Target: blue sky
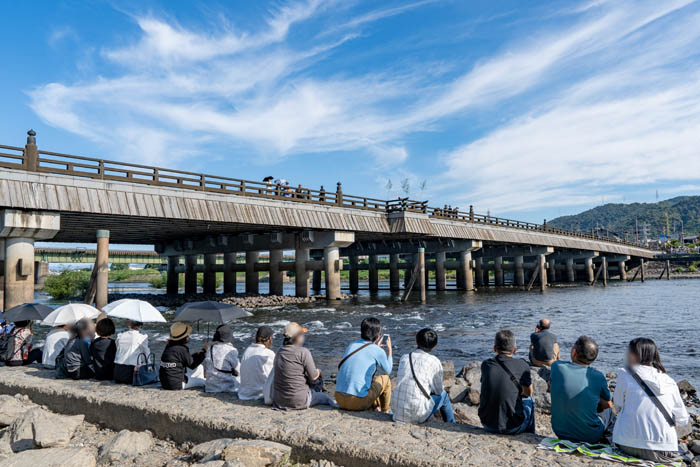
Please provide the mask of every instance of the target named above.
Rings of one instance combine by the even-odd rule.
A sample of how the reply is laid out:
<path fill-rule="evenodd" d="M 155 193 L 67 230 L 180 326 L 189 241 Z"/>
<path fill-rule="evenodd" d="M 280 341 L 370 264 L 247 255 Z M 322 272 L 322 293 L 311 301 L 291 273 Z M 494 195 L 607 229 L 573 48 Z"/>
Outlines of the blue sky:
<path fill-rule="evenodd" d="M 661 198 L 700 192 L 700 3 L 689 1 L 629 1 L 537 2 L 507 1 L 304 1 L 99 2 L 46 1 L 4 3 L 0 24 L 0 50 L 4 67 L 0 75 L 0 144 L 22 145 L 27 128 L 34 128 L 43 149 L 253 179 L 271 175 L 313 187 L 342 182 L 346 193 L 385 198 L 403 196 L 402 181 L 407 180 L 410 197 L 482 211 L 532 222 L 580 211 L 604 202 L 654 201 L 657 189 Z"/>

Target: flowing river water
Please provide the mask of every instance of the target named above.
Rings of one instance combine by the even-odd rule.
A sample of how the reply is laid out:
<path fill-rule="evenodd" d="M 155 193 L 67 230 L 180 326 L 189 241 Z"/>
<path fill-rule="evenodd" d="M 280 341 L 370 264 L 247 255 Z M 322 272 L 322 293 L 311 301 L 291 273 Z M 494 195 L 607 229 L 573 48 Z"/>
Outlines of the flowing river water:
<path fill-rule="evenodd" d="M 322 301 L 306 305 L 254 309 L 254 316 L 233 322 L 236 348 L 241 352 L 250 343 L 258 326 L 266 324 L 275 328 L 275 347 L 281 344 L 281 332 L 287 321 L 296 321 L 308 328 L 307 345 L 325 375 L 332 375 L 347 343 L 359 337 L 359 325 L 363 318 L 370 316 L 379 318 L 393 341 L 395 364 L 401 354 L 413 349 L 415 332 L 424 327 L 431 327 L 439 333 L 439 343 L 435 353 L 441 360 L 453 360 L 458 371 L 464 364 L 484 359 L 492 354 L 493 336 L 499 329 L 508 328 L 516 333 L 520 356 L 526 358 L 530 334 L 541 317 L 552 319 L 552 331 L 558 336 L 563 356 L 568 359 L 571 346 L 579 335 L 585 334 L 594 338 L 600 346 L 600 354 L 595 366 L 605 372 L 614 371 L 622 365 L 627 342 L 632 338 L 642 336 L 653 338 L 660 347 L 663 362 L 672 377 L 677 380 L 687 379 L 700 388 L 700 280 L 652 280 L 645 283 L 610 282 L 607 288 L 576 285 L 550 288 L 544 293 L 507 289 L 484 289 L 476 293 L 444 292 L 429 292 L 426 305 L 415 302 L 401 303 L 398 296 L 385 291 L 373 296 L 366 294 L 330 305 Z M 150 336 L 151 347 L 158 359 L 168 337 L 168 324 L 147 324 L 145 330 Z M 110 293 L 155 292 L 146 284 L 110 283 Z M 207 325 L 203 324 L 193 334 L 190 349 L 196 351 L 207 337 Z M 37 324 L 35 342 L 40 346 L 48 329 Z M 37 299 L 53 306 L 63 304 L 37 293 Z M 172 319 L 174 310 L 161 309 L 168 320 Z M 293 284 L 285 284 L 285 294 L 293 294 Z M 117 321 L 118 328 L 123 328 L 124 322 Z"/>

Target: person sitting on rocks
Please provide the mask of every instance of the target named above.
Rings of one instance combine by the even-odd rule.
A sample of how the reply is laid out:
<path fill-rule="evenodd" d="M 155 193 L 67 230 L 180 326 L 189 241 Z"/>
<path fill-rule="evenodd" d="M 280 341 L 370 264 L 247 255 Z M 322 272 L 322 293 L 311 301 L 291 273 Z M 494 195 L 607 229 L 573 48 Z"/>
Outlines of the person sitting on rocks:
<path fill-rule="evenodd" d="M 530 335 L 530 339 L 531 343 L 529 356 L 531 365 L 536 367 L 549 366 L 555 361 L 560 359 L 560 349 L 557 341 L 557 337 L 549 330 L 551 325 L 549 320 L 545 318 L 540 320 L 536 328 L 536 332 Z"/>
<path fill-rule="evenodd" d="M 70 336 L 70 324 L 58 326 L 47 334 L 44 345 L 42 349 L 42 367 L 49 369 L 55 369 L 56 359 L 59 354 L 64 348 Z"/>
<path fill-rule="evenodd" d="M 85 318 L 76 322 L 71 328 L 70 333 L 70 337 L 65 346 L 64 351 L 65 365 L 68 377 L 75 380 L 84 379 L 89 379 L 94 376 L 93 361 L 90 351 L 90 343 L 93 337 L 93 327 L 91 321 Z"/>
<path fill-rule="evenodd" d="M 263 398 L 263 393 L 265 384 L 272 370 L 274 364 L 275 354 L 271 349 L 274 332 L 272 328 L 268 326 L 260 326 L 256 333 L 255 342 L 248 347 L 243 354 L 240 366 L 240 387 L 238 393 L 239 400 L 258 400 Z"/>
<path fill-rule="evenodd" d="M 10 345 L 14 347 L 11 358 L 5 362 L 7 366 L 19 366 L 28 365 L 34 362 L 40 362 L 42 359 L 42 353 L 41 349 L 33 349 L 32 346 L 33 333 L 32 328 L 32 321 L 18 321 L 14 323 L 14 327 L 9 334 L 10 338 Z"/>
<path fill-rule="evenodd" d="M 397 384 L 392 396 L 391 404 L 394 421 L 410 423 L 422 423 L 427 421 L 439 411 L 443 420 L 448 423 L 455 423 L 454 414 L 450 399 L 443 386 L 443 367 L 439 359 L 430 353 L 438 344 L 438 334 L 430 328 L 424 328 L 417 333 L 416 337 L 417 349 L 401 357 L 398 370 Z"/>
<path fill-rule="evenodd" d="M 111 337 L 115 332 L 115 326 L 113 322 L 110 318 L 103 318 L 97 322 L 96 327 L 97 338 L 92 343 L 90 347 L 90 352 L 94 361 L 95 378 L 99 380 L 112 380 L 114 376 L 114 371 L 116 351 L 116 343 Z"/>
<path fill-rule="evenodd" d="M 116 342 L 116 350 L 114 370 L 114 380 L 116 383 L 129 384 L 133 384 L 133 379 L 135 368 L 138 363 L 139 355 L 144 354 L 147 358 L 151 353 L 149 348 L 148 337 L 145 333 L 140 332 L 144 323 L 128 320 L 127 323 L 128 330 L 117 335 Z"/>
<path fill-rule="evenodd" d="M 361 324 L 361 338 L 349 344 L 338 367 L 335 397 L 340 409 L 355 411 L 362 411 L 370 408 L 384 412 L 389 412 L 390 408 L 392 387 L 390 377 L 393 365 L 391 339 L 386 335 L 386 352 L 380 347 L 383 336 L 381 324 L 378 319 L 371 317 L 363 320 Z"/>
<path fill-rule="evenodd" d="M 517 350 L 516 340 L 512 330 L 500 330 L 495 337 L 494 350 L 497 356 L 484 361 L 481 366 L 481 388 L 478 415 L 486 431 L 503 434 L 517 434 L 525 432 L 534 433 L 535 429 L 532 379 L 529 365 L 525 360 L 513 358 Z"/>
<path fill-rule="evenodd" d="M 205 392 L 214 393 L 226 392 L 231 393 L 238 391 L 240 383 L 239 373 L 240 369 L 240 363 L 238 357 L 238 351 L 233 345 L 233 336 L 231 328 L 226 325 L 222 325 L 216 328 L 213 341 L 205 355 L 204 365 L 205 383 Z"/>
<path fill-rule="evenodd" d="M 689 416 L 676 382 L 666 374 L 666 370 L 661 362 L 659 351 L 653 340 L 644 338 L 636 338 L 629 343 L 627 357 L 627 367 L 619 370 L 613 400 L 618 412 L 618 417 L 613 430 L 613 441 L 617 448 L 631 456 L 661 464 L 670 464 L 680 460 L 677 431 L 673 427 L 688 425 Z M 652 397 L 656 399 L 663 409 L 657 406 Z"/>
<path fill-rule="evenodd" d="M 553 430 L 559 438 L 566 439 L 571 441 L 592 443 L 607 442 L 606 437 L 615 422 L 615 417 L 612 411 L 611 394 L 604 374 L 590 366 L 598 357 L 598 345 L 591 337 L 581 336 L 576 341 L 571 351 L 571 362 L 556 361 L 552 364 L 550 381 L 551 391 L 551 421 Z"/>
<path fill-rule="evenodd" d="M 312 356 L 309 350 L 303 346 L 307 329 L 302 327 L 297 322 L 290 322 L 285 326 L 283 345 L 277 353 L 273 367 L 274 375 L 272 392 L 273 396 L 273 406 L 278 409 L 287 410 L 294 410 L 305 409 L 317 405 L 329 405 L 337 407 L 337 405 L 330 396 L 322 392 L 322 378 L 321 371 L 316 367 Z"/>
<path fill-rule="evenodd" d="M 162 354 L 159 372 L 159 376 L 162 388 L 168 390 L 181 390 L 185 388 L 187 382 L 186 369 L 194 370 L 204 361 L 209 344 L 205 343 L 202 349 L 191 355 L 187 344 L 192 330 L 191 326 L 182 322 L 175 322 L 170 328 L 170 337 Z"/>

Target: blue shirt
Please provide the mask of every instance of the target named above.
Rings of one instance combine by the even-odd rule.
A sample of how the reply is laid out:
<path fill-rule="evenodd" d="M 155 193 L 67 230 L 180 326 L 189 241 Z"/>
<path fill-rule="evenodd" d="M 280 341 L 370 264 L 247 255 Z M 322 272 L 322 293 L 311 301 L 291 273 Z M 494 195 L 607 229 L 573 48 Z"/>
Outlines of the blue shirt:
<path fill-rule="evenodd" d="M 377 365 L 387 374 L 391 374 L 393 363 L 392 359 L 388 357 L 384 350 L 375 344 L 372 344 L 359 351 L 346 360 L 338 371 L 336 385 L 336 391 L 342 393 L 359 397 L 366 397 L 372 381 Z M 343 358 L 358 348 L 369 342 L 361 339 L 351 343 L 347 348 L 344 354 Z"/>
<path fill-rule="evenodd" d="M 595 443 L 601 440 L 605 427 L 597 413 L 597 407 L 600 399 L 611 401 L 611 395 L 604 375 L 596 369 L 570 362 L 557 361 L 552 364 L 551 371 L 551 418 L 552 428 L 558 437 L 577 442 Z"/>

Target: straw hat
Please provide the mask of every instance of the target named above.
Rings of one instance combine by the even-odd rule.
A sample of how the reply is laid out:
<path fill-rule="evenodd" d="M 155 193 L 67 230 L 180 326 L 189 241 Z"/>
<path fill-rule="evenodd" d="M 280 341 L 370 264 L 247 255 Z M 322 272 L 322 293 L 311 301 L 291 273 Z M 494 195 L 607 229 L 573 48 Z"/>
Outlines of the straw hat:
<path fill-rule="evenodd" d="M 192 330 L 192 326 L 189 325 L 182 322 L 176 322 L 170 326 L 170 338 L 173 340 L 179 340 L 183 339 L 191 334 Z"/>

